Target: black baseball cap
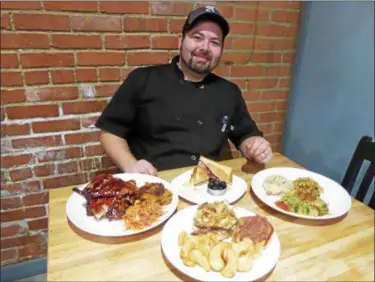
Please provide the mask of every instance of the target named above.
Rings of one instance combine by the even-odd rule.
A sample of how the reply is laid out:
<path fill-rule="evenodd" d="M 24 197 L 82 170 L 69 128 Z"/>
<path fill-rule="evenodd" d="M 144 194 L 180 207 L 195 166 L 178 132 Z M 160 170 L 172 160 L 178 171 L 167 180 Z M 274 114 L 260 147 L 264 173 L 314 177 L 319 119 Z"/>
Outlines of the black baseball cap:
<path fill-rule="evenodd" d="M 221 27 L 223 34 L 223 38 L 225 38 L 228 34 L 230 29 L 227 21 L 219 12 L 215 7 L 211 6 L 205 6 L 194 10 L 189 13 L 187 18 L 183 27 L 182 33 L 184 34 L 193 28 L 199 21 L 206 20 L 212 21 L 216 23 Z"/>

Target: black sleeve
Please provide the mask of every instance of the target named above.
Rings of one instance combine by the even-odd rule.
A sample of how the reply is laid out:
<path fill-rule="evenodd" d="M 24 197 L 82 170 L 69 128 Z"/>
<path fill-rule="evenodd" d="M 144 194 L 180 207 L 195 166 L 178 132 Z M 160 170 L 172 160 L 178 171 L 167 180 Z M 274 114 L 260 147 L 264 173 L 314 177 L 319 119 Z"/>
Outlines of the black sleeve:
<path fill-rule="evenodd" d="M 132 129 L 133 124 L 133 120 L 136 114 L 138 101 L 147 79 L 147 76 L 142 69 L 136 69 L 131 72 L 116 92 L 100 116 L 95 125 L 102 130 L 113 134 L 119 137 L 126 138 Z"/>
<path fill-rule="evenodd" d="M 235 85 L 236 91 L 236 109 L 233 118 L 232 123 L 233 129 L 229 137 L 232 143 L 239 149 L 240 144 L 247 138 L 253 136 L 263 136 L 263 132 L 260 131 L 251 116 L 247 109 L 246 103 L 243 98 L 240 89 Z"/>

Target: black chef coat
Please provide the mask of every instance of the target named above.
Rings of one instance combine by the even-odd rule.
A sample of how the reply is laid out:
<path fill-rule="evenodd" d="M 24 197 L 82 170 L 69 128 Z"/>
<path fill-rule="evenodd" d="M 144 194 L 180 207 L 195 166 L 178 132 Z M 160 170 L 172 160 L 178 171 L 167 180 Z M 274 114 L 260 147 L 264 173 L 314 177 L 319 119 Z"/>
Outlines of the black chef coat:
<path fill-rule="evenodd" d="M 202 82 L 193 82 L 185 81 L 183 73 L 177 65 L 179 59 L 177 55 L 170 64 L 137 68 L 131 72 L 112 98 L 95 125 L 104 131 L 126 139 L 133 154 L 137 159 L 145 159 L 150 162 L 159 170 L 164 170 L 197 164 L 200 154 L 218 161 L 220 151 L 229 138 L 237 148 L 243 140 L 250 136 L 263 136 L 248 112 L 240 90 L 237 85 L 214 74 L 208 74 Z"/>

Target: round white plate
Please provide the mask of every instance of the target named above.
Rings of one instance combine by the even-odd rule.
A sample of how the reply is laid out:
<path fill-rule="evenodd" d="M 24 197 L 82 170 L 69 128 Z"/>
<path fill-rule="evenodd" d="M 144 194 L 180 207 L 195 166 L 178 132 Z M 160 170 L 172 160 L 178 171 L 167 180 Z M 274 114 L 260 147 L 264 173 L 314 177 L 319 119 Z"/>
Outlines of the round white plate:
<path fill-rule="evenodd" d="M 207 273 L 201 266 L 190 267 L 186 266 L 180 257 L 179 252 L 180 248 L 178 244 L 178 235 L 183 231 L 189 233 L 193 231 L 193 219 L 197 211 L 198 205 L 194 205 L 183 209 L 170 218 L 163 228 L 161 241 L 162 249 L 166 257 L 172 264 L 176 268 L 183 273 L 195 279 L 203 281 L 251 281 L 259 279 L 270 272 L 276 264 L 280 256 L 280 242 L 275 230 L 268 243 L 261 255 L 254 260 L 252 268 L 247 272 L 237 272 L 233 278 L 227 278 L 223 276 L 218 272 L 211 271 Z M 248 210 L 236 206 L 232 206 L 237 217 L 254 216 L 255 214 Z"/>
<path fill-rule="evenodd" d="M 263 202 L 270 207 L 282 213 L 299 218 L 314 219 L 318 220 L 323 219 L 329 219 L 339 217 L 343 215 L 349 211 L 351 207 L 351 198 L 347 191 L 338 183 L 324 176 L 317 173 L 302 169 L 286 167 L 279 167 L 275 168 L 270 168 L 259 172 L 253 176 L 251 183 L 252 189 L 255 195 Z M 322 216 L 314 217 L 316 216 L 309 216 L 286 211 L 276 206 L 274 203 L 282 197 L 280 196 L 267 195 L 264 190 L 263 183 L 266 177 L 272 175 L 280 175 L 292 181 L 301 177 L 309 177 L 314 180 L 317 181 L 324 191 L 320 197 L 328 204 L 329 214 Z"/>
<path fill-rule="evenodd" d="M 72 192 L 72 194 L 68 200 L 66 206 L 66 212 L 69 219 L 75 226 L 84 231 L 95 235 L 115 237 L 132 235 L 149 230 L 159 225 L 168 219 L 173 213 L 176 210 L 178 202 L 178 194 L 167 181 L 150 175 L 126 173 L 112 175 L 115 177 L 120 178 L 125 181 L 131 180 L 135 180 L 138 188 L 142 186 L 147 182 L 161 183 L 169 190 L 173 193 L 171 204 L 164 206 L 164 214 L 155 222 L 150 226 L 144 229 L 135 231 L 126 228 L 123 220 L 114 220 L 110 221 L 105 218 L 98 220 L 91 216 L 87 216 L 86 211 L 86 199 L 75 192 Z M 87 184 L 77 187 L 82 191 Z"/>
<path fill-rule="evenodd" d="M 228 203 L 232 203 L 240 199 L 247 190 L 248 185 L 245 180 L 235 175 L 233 177 L 232 184 L 227 186 L 227 190 L 225 194 L 220 196 L 216 196 L 210 195 L 207 191 L 208 187 L 207 186 L 208 182 L 195 186 L 189 183 L 193 170 L 192 168 L 176 177 L 171 181 L 172 186 L 176 188 L 180 197 L 192 203 L 199 204 L 206 202 L 221 201 L 225 201 Z"/>

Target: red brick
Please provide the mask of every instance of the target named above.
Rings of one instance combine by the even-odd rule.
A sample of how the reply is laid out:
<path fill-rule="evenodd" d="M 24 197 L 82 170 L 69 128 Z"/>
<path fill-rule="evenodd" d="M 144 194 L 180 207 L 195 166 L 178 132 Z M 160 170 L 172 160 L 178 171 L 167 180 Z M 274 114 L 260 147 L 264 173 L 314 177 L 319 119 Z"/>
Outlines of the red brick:
<path fill-rule="evenodd" d="M 227 5 L 223 5 L 218 3 L 218 4 L 215 5 L 216 7 L 223 16 L 228 19 L 232 18 L 234 12 L 233 10 L 233 6 Z"/>
<path fill-rule="evenodd" d="M 22 246 L 33 243 L 39 243 L 42 239 L 41 235 L 40 234 L 37 234 L 33 235 L 29 235 L 19 236 L 11 238 L 2 239 L 1 241 L 1 245 L 3 249 L 10 248 L 20 246 Z"/>
<path fill-rule="evenodd" d="M 28 179 L 33 177 L 32 172 L 30 168 L 24 168 L 20 169 L 14 170 L 9 171 L 9 174 L 12 181 L 18 181 Z"/>
<path fill-rule="evenodd" d="M 15 197 L 2 197 L 0 201 L 1 205 L 1 210 L 5 210 L 16 209 L 22 207 L 22 202 L 21 197 L 17 196 Z M 2 247 L 3 249 L 3 246 Z"/>
<path fill-rule="evenodd" d="M 267 123 L 260 123 L 262 124 L 258 124 L 259 129 L 266 135 L 267 134 L 271 132 L 272 132 L 273 128 L 273 124 Z"/>
<path fill-rule="evenodd" d="M 58 173 L 59 175 L 64 174 L 70 173 L 73 172 L 77 172 L 78 170 L 78 162 L 76 161 L 72 161 L 63 163 L 57 165 Z"/>
<path fill-rule="evenodd" d="M 69 83 L 73 83 L 74 81 L 74 71 L 72 70 L 52 70 L 54 71 L 50 71 L 51 75 L 52 83 L 57 84 Z"/>
<path fill-rule="evenodd" d="M 16 103 L 23 102 L 26 100 L 24 90 L 22 89 L 15 89 L 11 90 L 1 90 L 1 103 L 2 105 L 10 103 Z"/>
<path fill-rule="evenodd" d="M 231 66 L 220 64 L 222 65 L 220 65 L 213 70 L 213 73 L 217 74 L 215 75 L 224 76 L 231 76 Z"/>
<path fill-rule="evenodd" d="M 152 1 L 151 4 L 151 13 L 154 15 L 161 15 L 165 16 L 169 15 L 170 16 L 184 16 L 186 17 L 188 13 L 192 10 L 193 10 L 193 3 L 181 3 L 173 2 L 175 3 L 167 2 L 157 2 Z"/>
<path fill-rule="evenodd" d="M 276 133 L 282 133 L 284 129 L 284 122 L 276 122 L 278 123 L 274 123 L 273 130 Z"/>
<path fill-rule="evenodd" d="M 273 88 L 277 85 L 277 81 L 279 81 L 275 78 L 265 78 L 263 79 L 250 79 L 248 83 L 248 88 L 251 89 L 262 89 Z"/>
<path fill-rule="evenodd" d="M 278 133 L 271 133 L 273 134 L 266 135 L 265 138 L 272 144 L 276 144 L 280 143 L 282 138 L 282 134 Z"/>
<path fill-rule="evenodd" d="M 2 168 L 9 168 L 22 165 L 30 164 L 32 157 L 32 155 L 31 154 L 27 154 L 15 155 L 14 154 L 10 156 L 2 156 L 1 159 L 1 164 Z"/>
<path fill-rule="evenodd" d="M 232 43 L 231 45 L 232 49 L 241 49 L 250 50 L 254 49 L 254 39 L 252 38 L 244 38 L 240 37 L 242 38 L 232 38 Z"/>
<path fill-rule="evenodd" d="M 100 131 L 96 131 L 92 132 L 85 132 L 70 134 L 65 134 L 65 140 L 67 145 L 76 144 L 80 144 L 99 141 Z"/>
<path fill-rule="evenodd" d="M 62 107 L 64 115 L 65 114 L 79 114 L 84 113 L 101 112 L 107 104 L 107 102 L 105 101 L 82 101 L 84 102 L 79 102 L 63 103 Z"/>
<path fill-rule="evenodd" d="M 6 195 L 14 195 L 26 193 L 31 192 L 36 192 L 41 191 L 41 188 L 40 181 L 23 181 L 20 183 L 15 183 L 2 185 L 1 189 L 4 191 L 5 191 Z"/>
<path fill-rule="evenodd" d="M 263 76 L 264 72 L 263 67 L 259 66 L 233 66 L 232 69 L 232 76 L 235 77 L 248 77 L 259 76 Z"/>
<path fill-rule="evenodd" d="M 20 148 L 29 148 L 42 147 L 46 147 L 57 146 L 62 145 L 62 141 L 61 136 L 56 135 L 54 136 L 50 136 L 34 137 L 24 138 L 14 139 L 12 140 L 12 144 L 13 148 L 19 149 Z"/>
<path fill-rule="evenodd" d="M 19 64 L 18 63 L 18 59 L 16 54 L 7 54 L 1 53 L 1 69 L 12 68 L 18 68 Z"/>
<path fill-rule="evenodd" d="M 266 7 L 279 8 L 277 9 L 283 8 L 294 9 L 298 9 L 302 3 L 301 1 L 262 1 L 258 4 L 262 7 Z"/>
<path fill-rule="evenodd" d="M 281 62 L 282 54 L 279 52 L 272 53 L 266 52 L 254 52 L 252 56 L 251 57 L 251 62 L 258 63 L 279 63 Z"/>
<path fill-rule="evenodd" d="M 267 102 L 252 102 L 247 104 L 247 108 L 249 111 L 250 112 L 267 112 L 272 111 L 274 106 L 273 103 Z"/>
<path fill-rule="evenodd" d="M 1 250 L 1 261 L 2 265 L 6 263 L 9 263 L 14 262 L 18 260 L 18 253 L 17 249 L 16 249 L 12 248 L 14 249 L 9 249 Z"/>
<path fill-rule="evenodd" d="M 42 7 L 41 6 L 39 1 L 1 1 L 1 6 L 0 6 L 2 10 L 38 10 Z"/>
<path fill-rule="evenodd" d="M 47 244 L 37 244 L 33 243 L 35 244 L 30 244 L 26 245 L 19 249 L 19 252 L 18 250 L 20 260 L 24 260 L 33 258 L 44 257 L 47 255 Z"/>
<path fill-rule="evenodd" d="M 27 14 L 24 13 L 20 14 L 14 14 L 13 17 L 16 30 L 43 30 L 62 31 L 66 31 L 70 30 L 69 21 L 69 17 L 65 15 L 60 15 L 38 14 Z"/>
<path fill-rule="evenodd" d="M 85 116 L 81 117 L 81 124 L 82 128 L 90 128 L 94 127 L 96 122 L 100 115 L 99 113 L 98 115 L 92 116 Z"/>
<path fill-rule="evenodd" d="M 260 38 L 256 38 L 255 40 L 255 44 L 254 49 L 257 50 L 287 50 L 294 49 L 295 47 L 295 39 L 287 39 L 289 38 L 281 39 L 280 39 Z"/>
<path fill-rule="evenodd" d="M 74 185 L 82 184 L 88 182 L 89 180 L 85 173 L 81 173 L 79 174 L 69 175 L 69 177 L 65 176 L 59 176 L 52 179 L 49 179 L 43 180 L 43 184 L 46 189 L 56 188 Z"/>
<path fill-rule="evenodd" d="M 99 80 L 102 81 L 119 81 L 121 77 L 121 70 L 117 68 L 108 69 L 108 68 L 106 69 L 99 69 Z"/>
<path fill-rule="evenodd" d="M 74 147 L 72 148 L 60 149 L 54 150 L 50 150 L 41 152 L 37 152 L 36 155 L 38 162 L 43 162 L 56 161 L 69 159 L 74 158 L 82 157 L 82 149 L 79 147 Z"/>
<path fill-rule="evenodd" d="M 263 91 L 262 98 L 262 100 L 273 100 L 286 99 L 288 95 L 289 90 L 281 90 L 276 89 L 272 90 L 269 90 Z"/>
<path fill-rule="evenodd" d="M 47 192 L 43 192 L 43 193 L 30 194 L 23 196 L 23 202 L 25 206 L 29 206 L 40 205 L 48 203 L 49 198 L 49 194 Z"/>
<path fill-rule="evenodd" d="M 177 19 L 173 18 L 169 20 L 169 31 L 173 33 L 177 33 L 182 32 L 182 29 L 184 24 L 186 20 L 187 19 Z"/>
<path fill-rule="evenodd" d="M 23 234 L 27 232 L 27 227 L 26 227 L 21 223 L 23 222 L 15 222 L 3 227 L 2 225 L 1 230 L 1 238 L 10 237 L 17 235 Z"/>
<path fill-rule="evenodd" d="M 47 34 L 32 34 L 16 33 L 18 34 L 12 33 L 2 33 L 1 36 L 1 49 L 46 49 L 50 47 L 50 44 L 49 39 Z"/>
<path fill-rule="evenodd" d="M 146 2 L 138 1 L 123 1 L 125 2 L 117 1 L 100 1 L 99 4 L 99 10 L 102 12 L 106 13 L 123 14 L 148 14 L 149 8 L 149 3 L 145 1 Z"/>
<path fill-rule="evenodd" d="M 226 52 L 222 54 L 221 62 L 224 63 L 235 64 L 233 63 L 241 64 L 249 62 L 250 58 L 250 53 L 248 52 Z"/>
<path fill-rule="evenodd" d="M 96 1 L 45 1 L 43 2 L 44 6 L 44 9 L 48 11 L 70 11 L 89 12 L 96 12 L 97 10 L 97 5 Z"/>
<path fill-rule="evenodd" d="M 85 154 L 86 156 L 103 155 L 105 153 L 103 148 L 102 145 L 98 144 L 100 145 L 87 145 L 85 148 Z"/>
<path fill-rule="evenodd" d="M 287 101 L 285 100 L 283 101 L 279 101 L 275 102 L 275 106 L 274 110 L 279 111 L 285 111 L 287 107 Z"/>
<path fill-rule="evenodd" d="M 29 124 L 1 124 L 1 137 L 10 136 L 25 135 L 30 134 L 30 128 Z"/>
<path fill-rule="evenodd" d="M 57 34 L 52 34 L 51 37 L 51 47 L 53 47 L 57 49 L 88 49 L 86 48 L 94 49 L 98 49 L 102 48 L 101 39 L 99 35 L 71 35 L 63 34 L 65 35 Z"/>
<path fill-rule="evenodd" d="M 236 84 L 241 90 L 246 89 L 246 79 L 230 79 L 230 81 Z"/>
<path fill-rule="evenodd" d="M 120 66 L 124 64 L 125 60 L 125 56 L 123 53 L 107 52 L 103 53 L 95 52 L 88 52 L 86 53 L 78 53 L 77 56 L 78 65 L 81 66 L 108 66 L 113 65 Z"/>
<path fill-rule="evenodd" d="M 49 82 L 49 80 L 48 71 L 26 71 L 28 72 L 24 72 L 24 77 L 26 86 L 27 85 L 46 84 L 50 83 Z"/>
<path fill-rule="evenodd" d="M 265 76 L 279 76 L 277 77 L 284 76 L 290 76 L 291 72 L 291 66 L 267 66 L 263 69 L 265 69 Z"/>
<path fill-rule="evenodd" d="M 55 170 L 55 165 L 53 164 L 46 164 L 44 165 L 34 166 L 33 169 L 35 176 L 40 177 L 40 176 L 44 176 L 53 175 Z"/>
<path fill-rule="evenodd" d="M 235 7 L 234 10 L 234 14 L 233 18 L 237 20 L 245 20 L 252 21 L 256 19 L 256 14 L 257 16 L 256 10 L 255 8 L 237 7 Z"/>
<path fill-rule="evenodd" d="M 41 117 L 55 117 L 59 115 L 58 112 L 58 106 L 56 105 L 35 105 L 31 106 L 17 106 L 7 107 L 7 114 L 9 119 L 23 119 Z"/>
<path fill-rule="evenodd" d="M 270 113 L 260 113 L 260 121 L 263 122 L 270 122 L 279 121 L 283 121 L 284 119 L 285 114 L 283 113 L 272 112 Z"/>
<path fill-rule="evenodd" d="M 134 68 L 129 68 L 125 67 L 127 68 L 122 68 L 121 71 L 121 79 L 122 81 L 126 79 L 129 74 L 133 69 Z"/>
<path fill-rule="evenodd" d="M 1 85 L 4 86 L 16 86 L 23 85 L 23 82 L 21 72 L 8 72 L 2 71 L 1 74 L 1 79 L 0 77 Z"/>
<path fill-rule="evenodd" d="M 300 18 L 300 14 L 299 11 L 293 11 L 277 10 L 272 13 L 272 21 L 287 23 L 298 23 Z"/>
<path fill-rule="evenodd" d="M 26 96 L 27 100 L 33 102 L 46 101 L 50 101 L 69 100 L 76 99 L 78 96 L 78 90 L 76 87 L 66 86 L 59 87 L 54 87 L 39 88 L 27 89 L 26 92 Z"/>
<path fill-rule="evenodd" d="M 280 78 L 278 83 L 278 87 L 289 87 L 290 85 L 290 78 Z"/>
<path fill-rule="evenodd" d="M 109 35 L 105 37 L 105 45 L 106 49 L 146 49 L 150 47 L 149 39 L 149 35 Z"/>
<path fill-rule="evenodd" d="M 261 90 L 245 90 L 247 91 L 243 91 L 242 94 L 243 98 L 247 101 L 257 101 L 261 99 Z"/>
<path fill-rule="evenodd" d="M 125 18 L 123 19 L 124 23 L 123 27 L 125 32 L 160 32 L 167 31 L 167 23 L 166 19 L 152 18 L 140 18 L 128 17 L 130 18 Z"/>
<path fill-rule="evenodd" d="M 177 36 L 172 35 L 170 36 L 152 36 L 151 41 L 151 45 L 152 49 L 176 49 L 178 46 L 178 40 Z"/>
<path fill-rule="evenodd" d="M 78 164 L 80 172 L 81 171 L 87 171 L 91 170 L 98 171 L 96 170 L 100 169 L 100 165 L 101 163 L 99 158 L 96 158 L 92 159 L 87 159 L 81 160 Z"/>
<path fill-rule="evenodd" d="M 104 156 L 103 158 L 102 156 L 101 164 L 102 162 L 102 167 L 103 169 L 107 168 L 111 168 L 116 166 L 110 158 L 106 156 Z"/>
<path fill-rule="evenodd" d="M 30 230 L 34 231 L 35 230 L 48 229 L 48 218 L 42 218 L 40 219 L 32 220 L 28 221 L 28 225 Z"/>
<path fill-rule="evenodd" d="M 8 14 L 1 14 L 1 24 L 0 26 L 2 30 L 7 30 L 11 29 L 10 20 L 10 15 Z"/>
<path fill-rule="evenodd" d="M 262 24 L 258 23 L 256 29 L 257 35 L 267 36 L 288 37 L 293 37 L 297 34 L 298 30 L 298 26 L 284 26 L 276 24 L 266 23 L 268 24 Z"/>
<path fill-rule="evenodd" d="M 118 84 L 111 84 L 109 85 L 97 85 L 96 88 L 96 96 L 99 97 L 110 97 L 114 95 L 117 90 L 118 90 L 119 86 Z"/>
<path fill-rule="evenodd" d="M 71 19 L 71 25 L 73 30 L 78 31 L 91 31 L 100 32 L 98 31 L 108 32 L 112 31 L 113 32 L 120 32 L 122 29 L 121 20 L 120 18 L 116 18 L 105 16 L 72 16 Z"/>
<path fill-rule="evenodd" d="M 253 23 L 241 23 L 235 22 L 237 23 L 231 23 L 231 33 L 236 34 L 242 34 L 246 35 L 253 34 L 255 30 L 255 27 Z"/>
<path fill-rule="evenodd" d="M 80 123 L 78 119 L 61 119 L 59 120 L 47 121 L 33 122 L 32 124 L 32 128 L 34 133 L 55 132 L 63 131 L 80 129 Z"/>
<path fill-rule="evenodd" d="M 39 207 L 25 208 L 21 209 L 3 212 L 2 211 L 1 216 L 2 222 L 6 222 L 24 219 L 25 218 L 32 218 L 41 217 L 46 215 L 46 211 L 44 205 Z"/>
<path fill-rule="evenodd" d="M 294 61 L 295 53 L 283 53 L 282 58 L 282 62 L 285 63 L 293 63 Z"/>
<path fill-rule="evenodd" d="M 127 61 L 128 65 L 146 65 L 163 64 L 168 63 L 168 59 L 169 59 L 168 53 L 158 53 L 142 52 L 138 52 L 136 53 L 128 53 L 127 56 Z"/>
<path fill-rule="evenodd" d="M 75 69 L 76 76 L 75 74 L 76 80 L 78 82 L 96 82 L 97 80 L 97 78 L 96 69 Z"/>
<path fill-rule="evenodd" d="M 27 53 L 25 54 L 21 54 L 20 57 L 20 61 L 22 66 L 27 68 L 28 67 L 59 67 L 64 66 L 68 67 L 70 66 L 74 66 L 74 58 L 73 54 L 69 53 L 37 53 L 39 54 L 31 53 Z"/>

